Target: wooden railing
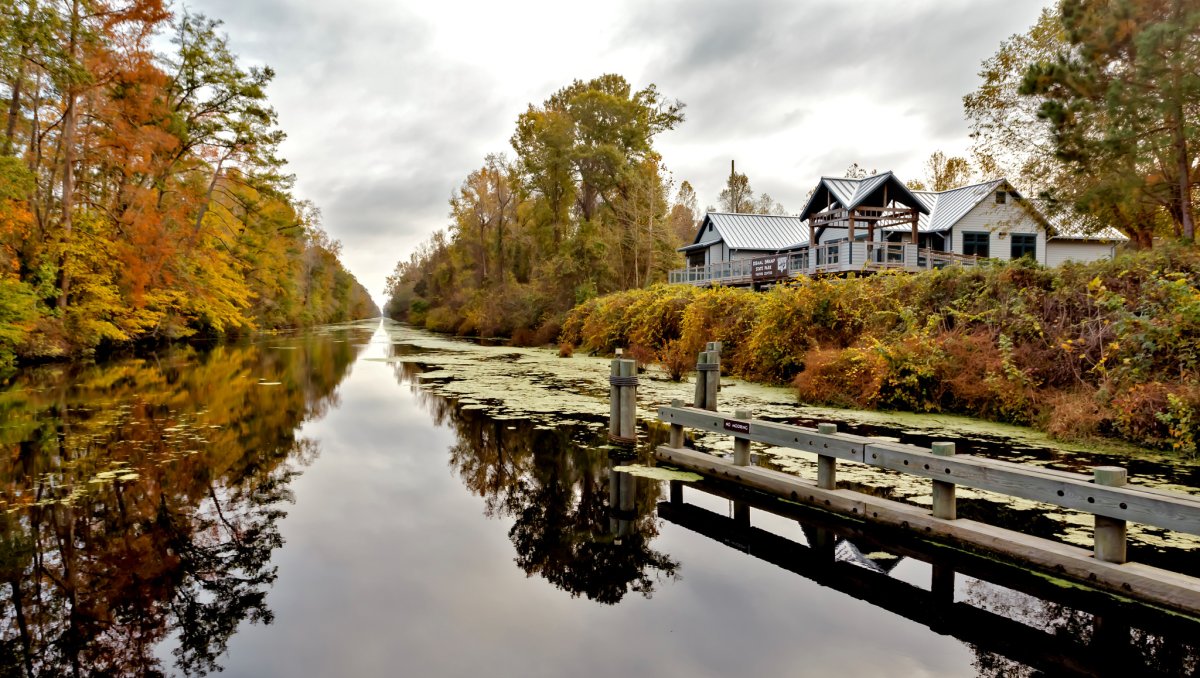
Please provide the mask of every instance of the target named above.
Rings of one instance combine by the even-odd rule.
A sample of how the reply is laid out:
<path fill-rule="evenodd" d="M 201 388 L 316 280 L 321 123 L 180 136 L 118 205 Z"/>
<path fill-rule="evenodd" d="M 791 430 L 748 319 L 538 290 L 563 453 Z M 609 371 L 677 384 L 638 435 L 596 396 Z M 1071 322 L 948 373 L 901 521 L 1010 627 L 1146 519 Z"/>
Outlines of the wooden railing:
<path fill-rule="evenodd" d="M 1097 467 L 1091 476 L 1017 464 L 969 455 L 956 455 L 952 443 L 935 443 L 933 450 L 840 433 L 830 423 L 814 429 L 752 419 L 746 411 L 732 415 L 715 412 L 715 403 L 705 403 L 710 409 L 687 407 L 678 400 L 658 411 L 659 420 L 670 425 L 669 444 L 658 448 L 656 457 L 671 464 L 822 509 L 918 531 L 1017 559 L 1125 595 L 1133 595 L 1173 609 L 1200 612 L 1200 579 L 1126 562 L 1126 526 L 1128 521 L 1200 536 L 1200 497 L 1127 485 L 1125 468 Z M 1089 513 L 1096 517 L 1093 552 L 956 517 L 955 487 L 962 486 Z M 838 460 L 863 464 L 932 480 L 933 504 L 930 510 L 838 488 L 836 470 Z M 815 481 L 750 465 L 750 442 L 811 452 L 817 455 L 817 477 Z M 684 448 L 684 428 L 733 435 L 738 452 L 732 461 Z"/>
<path fill-rule="evenodd" d="M 812 229 L 834 226 L 839 228 L 848 226 L 851 218 L 858 224 L 864 227 L 870 224 L 877 228 L 910 224 L 917 218 L 917 210 L 905 207 L 875 207 L 862 206 L 849 210 L 842 208 L 834 209 L 811 215 L 809 219 Z"/>
<path fill-rule="evenodd" d="M 745 259 L 690 267 L 669 271 L 669 283 L 679 283 L 705 285 L 710 284 L 729 284 L 748 283 L 752 277 L 752 267 L 751 260 Z"/>
<path fill-rule="evenodd" d="M 908 243 L 897 243 L 882 241 L 839 241 L 809 247 L 790 253 L 689 267 L 670 271 L 668 282 L 698 285 L 722 284 L 727 285 L 746 285 L 767 280 L 772 281 L 796 276 L 866 270 L 892 269 L 914 271 L 934 269 L 952 265 L 973 266 L 982 261 L 979 257 L 929 249 L 919 249 Z M 770 260 L 770 276 L 755 276 L 756 263 Z"/>

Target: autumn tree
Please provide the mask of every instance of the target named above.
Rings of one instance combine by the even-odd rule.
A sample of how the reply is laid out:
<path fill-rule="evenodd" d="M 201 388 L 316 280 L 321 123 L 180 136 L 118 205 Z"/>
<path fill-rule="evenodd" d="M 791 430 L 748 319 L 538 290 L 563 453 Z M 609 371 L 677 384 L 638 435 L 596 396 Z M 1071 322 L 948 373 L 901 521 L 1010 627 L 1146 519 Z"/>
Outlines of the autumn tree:
<path fill-rule="evenodd" d="M 0 82 L 8 102 L 1 172 L 9 186 L 0 202 L 0 249 L 10 265 L 0 279 L 19 294 L 5 299 L 33 300 L 0 347 L 0 363 L 19 352 L 32 357 L 59 357 L 109 344 L 176 339 L 198 333 L 221 334 L 303 322 L 302 317 L 335 317 L 350 308 L 370 312 L 369 296 L 335 259 L 330 262 L 307 228 L 276 149 L 283 137 L 266 97 L 270 68 L 244 68 L 217 32 L 218 22 L 187 13 L 174 20 L 161 0 L 27 0 L 0 4 Z M 322 259 L 329 289 L 317 291 L 323 311 L 306 315 L 300 288 L 310 289 L 304 260 Z M 174 35 L 174 50 L 159 55 L 157 47 L 168 31 Z"/>
<path fill-rule="evenodd" d="M 668 216 L 670 227 L 676 236 L 679 243 L 684 244 L 690 243 L 695 234 L 699 217 L 697 195 L 691 184 L 685 180 L 680 185 Z"/>
<path fill-rule="evenodd" d="M 1091 181 L 1073 198 L 1078 209 L 1102 215 L 1124 228 L 1140 247 L 1151 244 L 1145 224 L 1160 209 L 1168 215 L 1177 235 L 1191 241 L 1194 237 L 1194 175 L 1197 171 L 1196 147 L 1200 140 L 1200 12 L 1192 2 L 1137 0 L 1115 4 L 1093 0 L 1064 0 L 1059 9 L 1068 49 L 1059 50 L 1054 59 L 1042 59 L 1028 67 L 1020 93 L 1040 97 L 1039 116 L 1049 122 L 1056 156 L 1070 167 L 1090 175 Z"/>
<path fill-rule="evenodd" d="M 924 185 L 926 189 L 938 192 L 965 185 L 971 180 L 972 170 L 967 160 L 959 156 L 946 156 L 942 151 L 938 150 L 933 152 L 927 160 L 925 166 Z"/>
<path fill-rule="evenodd" d="M 749 212 L 753 202 L 753 193 L 747 175 L 736 171 L 734 164 L 731 160 L 731 170 L 726 182 L 725 188 L 720 192 L 718 199 L 722 211 L 733 213 Z"/>

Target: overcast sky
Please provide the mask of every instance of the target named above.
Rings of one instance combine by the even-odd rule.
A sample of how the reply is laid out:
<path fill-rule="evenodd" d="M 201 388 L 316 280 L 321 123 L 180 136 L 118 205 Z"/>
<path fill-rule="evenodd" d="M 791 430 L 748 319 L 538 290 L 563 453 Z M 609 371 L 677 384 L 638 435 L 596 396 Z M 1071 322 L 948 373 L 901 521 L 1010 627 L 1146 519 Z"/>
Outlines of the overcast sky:
<path fill-rule="evenodd" d="M 513 153 L 508 143 L 517 115 L 571 81 L 611 72 L 623 74 L 637 89 L 654 82 L 665 96 L 685 102 L 686 122 L 655 142 L 676 183 L 688 179 L 699 193 L 701 205 L 715 204 L 733 158 L 756 192 L 767 192 L 795 213 L 820 174 L 841 175 L 851 162 L 882 171 L 890 168 L 903 179 L 920 177 L 925 159 L 934 150 L 963 154 L 969 146 L 960 98 L 977 86 L 980 61 L 994 53 L 1002 39 L 1032 26 L 1046 0 L 758 1 L 744 2 L 619 0 L 597 2 L 486 0 L 188 0 L 182 7 L 223 20 L 233 49 L 248 63 L 269 64 L 278 73 L 269 93 L 288 138 L 282 150 L 297 178 L 297 194 L 321 207 L 326 230 L 343 244 L 343 261 L 382 305 L 385 276 L 422 240 L 446 224 L 451 191 L 491 152 Z"/>

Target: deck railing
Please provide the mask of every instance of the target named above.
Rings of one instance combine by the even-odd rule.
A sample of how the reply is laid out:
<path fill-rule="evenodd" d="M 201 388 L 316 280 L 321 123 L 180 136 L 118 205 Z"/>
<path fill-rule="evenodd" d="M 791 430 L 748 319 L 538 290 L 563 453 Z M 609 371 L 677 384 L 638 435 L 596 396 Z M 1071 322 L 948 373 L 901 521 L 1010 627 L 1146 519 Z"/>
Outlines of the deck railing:
<path fill-rule="evenodd" d="M 701 285 L 744 285 L 768 283 L 802 275 L 870 270 L 897 270 L 914 271 L 927 270 L 954 265 L 973 266 L 981 262 L 980 257 L 917 247 L 909 243 L 898 243 L 882 241 L 838 241 L 805 248 L 787 254 L 694 266 L 670 271 L 668 279 L 670 283 Z M 759 263 L 757 276 L 755 262 Z M 765 277 L 762 271 L 770 271 Z M 770 266 L 762 265 L 769 260 Z"/>

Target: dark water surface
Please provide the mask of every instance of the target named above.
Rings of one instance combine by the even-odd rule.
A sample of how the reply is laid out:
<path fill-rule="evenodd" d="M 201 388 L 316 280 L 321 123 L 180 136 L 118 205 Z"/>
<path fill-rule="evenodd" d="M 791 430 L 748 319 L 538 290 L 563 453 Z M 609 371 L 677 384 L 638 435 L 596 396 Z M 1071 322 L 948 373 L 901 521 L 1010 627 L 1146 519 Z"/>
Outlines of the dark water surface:
<path fill-rule="evenodd" d="M 688 487 L 681 503 L 668 503 L 665 483 L 612 470 L 638 460 L 616 456 L 578 414 L 562 425 L 500 417 L 422 389 L 418 364 L 382 360 L 421 351 L 396 344 L 375 321 L 206 350 L 181 349 L 148 359 L 26 370 L 0 393 L 0 676 L 201 674 L 223 669 L 228 676 L 990 676 L 1107 673 L 1118 675 L 1183 674 L 1196 669 L 1198 625 L 1088 596 L 998 573 L 994 582 L 983 565 L 954 561 L 958 575 L 949 580 L 947 557 L 769 505 L 758 511 L 719 495 L 720 488 Z"/>

